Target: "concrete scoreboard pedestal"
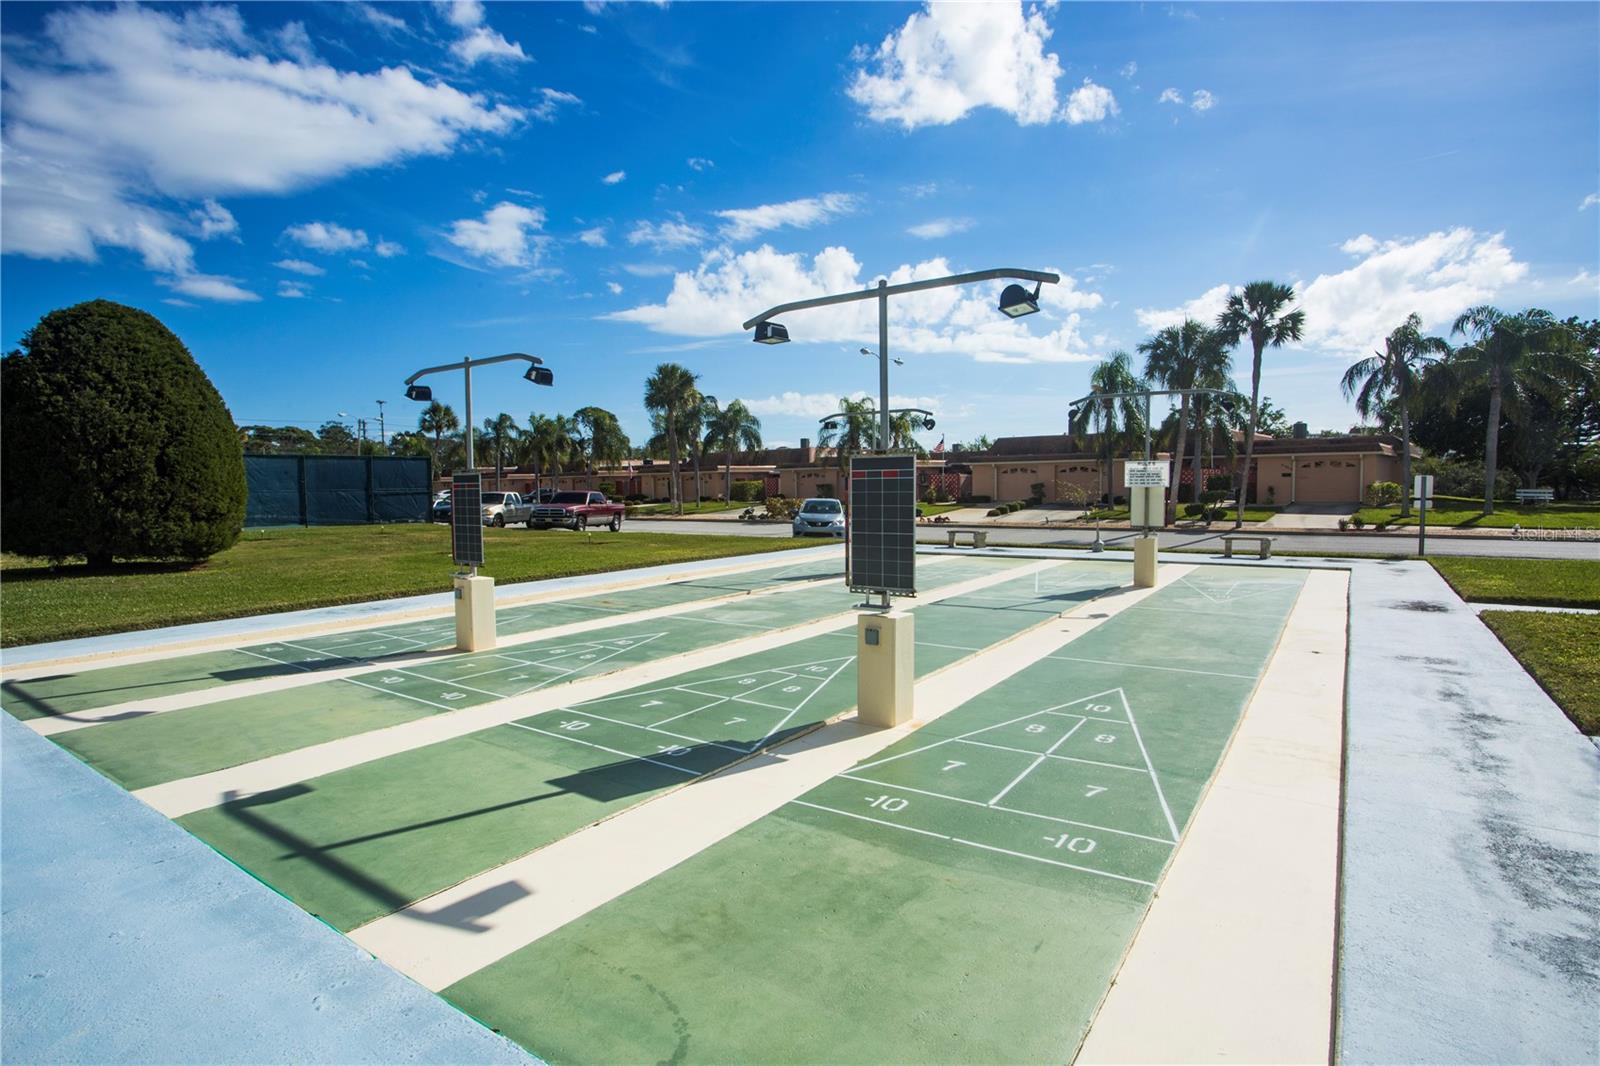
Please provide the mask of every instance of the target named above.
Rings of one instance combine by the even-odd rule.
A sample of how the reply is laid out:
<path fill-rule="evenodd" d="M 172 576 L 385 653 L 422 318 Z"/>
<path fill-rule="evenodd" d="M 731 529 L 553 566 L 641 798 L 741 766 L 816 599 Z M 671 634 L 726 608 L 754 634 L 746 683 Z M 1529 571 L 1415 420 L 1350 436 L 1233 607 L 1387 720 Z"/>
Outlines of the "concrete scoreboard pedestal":
<path fill-rule="evenodd" d="M 1136 538 L 1134 545 L 1134 586 L 1140 588 L 1154 588 L 1157 581 L 1157 567 L 1158 535 L 1151 534 Z"/>
<path fill-rule="evenodd" d="M 456 642 L 458 650 L 470 652 L 493 649 L 496 645 L 494 594 L 494 581 L 491 577 L 457 575 L 454 580 L 455 603 Z"/>
<path fill-rule="evenodd" d="M 907 722 L 914 716 L 914 617 L 908 612 L 895 610 L 880 614 L 863 614 L 858 617 L 857 633 L 858 701 L 858 721 L 876 728 L 888 728 Z"/>

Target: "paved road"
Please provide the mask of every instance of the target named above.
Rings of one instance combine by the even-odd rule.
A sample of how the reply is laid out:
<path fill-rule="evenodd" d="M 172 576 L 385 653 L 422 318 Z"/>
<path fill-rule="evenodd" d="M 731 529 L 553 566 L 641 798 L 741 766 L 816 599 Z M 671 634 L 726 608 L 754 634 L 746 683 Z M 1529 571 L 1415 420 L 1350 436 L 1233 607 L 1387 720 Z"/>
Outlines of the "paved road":
<path fill-rule="evenodd" d="M 1600 541 L 1545 541 L 1429 536 L 1429 554 L 1600 560 Z M 1275 549 L 1312 552 L 1415 553 L 1415 537 L 1302 533 L 1277 529 Z M 630 521 L 624 530 L 689 534 L 726 534 L 763 537 L 789 537 L 788 524 L 759 524 L 720 520 L 634 520 Z M 1089 545 L 1094 539 L 1093 530 L 990 526 L 990 544 L 1009 546 L 1048 546 Z M 1221 548 L 1220 538 L 1226 529 L 1207 531 L 1162 533 L 1161 548 Z M 1104 542 L 1113 547 L 1129 547 L 1133 535 L 1126 531 L 1108 531 Z M 939 532 L 938 527 L 925 527 L 923 537 L 930 540 Z"/>

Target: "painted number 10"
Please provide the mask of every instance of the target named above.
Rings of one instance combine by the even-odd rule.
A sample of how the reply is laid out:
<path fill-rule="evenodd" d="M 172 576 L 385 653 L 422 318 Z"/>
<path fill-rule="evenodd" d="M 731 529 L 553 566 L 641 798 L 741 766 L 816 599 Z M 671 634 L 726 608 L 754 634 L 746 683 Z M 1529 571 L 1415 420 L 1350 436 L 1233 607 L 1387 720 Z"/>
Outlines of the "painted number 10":
<path fill-rule="evenodd" d="M 905 809 L 908 805 L 908 801 L 903 798 L 884 795 L 868 798 L 869 806 L 888 812 L 896 812 Z"/>
<path fill-rule="evenodd" d="M 1053 847 L 1070 851 L 1080 854 L 1088 854 L 1096 848 L 1096 842 L 1090 838 L 1075 836 L 1069 833 L 1064 833 L 1059 836 L 1045 838 Z"/>

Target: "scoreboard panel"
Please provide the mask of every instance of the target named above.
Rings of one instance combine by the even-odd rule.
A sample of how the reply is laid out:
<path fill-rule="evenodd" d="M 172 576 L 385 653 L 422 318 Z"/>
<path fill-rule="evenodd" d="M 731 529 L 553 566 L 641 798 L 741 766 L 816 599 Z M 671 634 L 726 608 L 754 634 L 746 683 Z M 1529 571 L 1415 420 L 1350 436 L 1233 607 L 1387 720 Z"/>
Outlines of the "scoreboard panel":
<path fill-rule="evenodd" d="M 454 562 L 460 565 L 481 566 L 484 562 L 484 548 L 481 491 L 481 473 L 455 473 L 452 478 L 451 512 L 452 554 Z"/>
<path fill-rule="evenodd" d="M 853 591 L 882 593 L 898 596 L 915 596 L 916 486 L 915 456 L 908 455 L 867 455 L 852 457 L 849 486 L 850 515 L 848 520 L 849 588 Z"/>

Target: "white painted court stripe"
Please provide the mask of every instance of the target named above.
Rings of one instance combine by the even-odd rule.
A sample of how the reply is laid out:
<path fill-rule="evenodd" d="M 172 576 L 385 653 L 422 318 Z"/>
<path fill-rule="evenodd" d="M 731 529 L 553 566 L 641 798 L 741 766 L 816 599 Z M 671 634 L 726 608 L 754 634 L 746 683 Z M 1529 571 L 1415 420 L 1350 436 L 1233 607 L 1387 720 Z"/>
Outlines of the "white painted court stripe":
<path fill-rule="evenodd" d="M 1049 657 L 1054 659 L 1143 670 L 1156 670 L 1255 681 L 1255 676 L 1185 668 L 1180 668 L 1142 663 L 1131 663 L 1057 655 Z"/>
<path fill-rule="evenodd" d="M 1081 719 L 1043 753 L 1039 754 L 1035 760 L 1000 791 L 994 798 L 990 800 L 988 805 L 992 807 L 998 804 L 1001 799 L 1048 758 L 1053 755 L 1057 748 L 1077 731 L 1085 723 Z"/>
<path fill-rule="evenodd" d="M 810 808 L 849 818 L 855 819 L 943 840 L 952 840 L 953 838 L 947 835 L 914 827 L 906 826 L 852 812 L 845 811 L 812 802 L 797 799 L 790 801 L 792 805 Z"/>
<path fill-rule="evenodd" d="M 738 765 L 748 772 L 715 774 L 631 809 L 351 932 L 352 940 L 431 990 L 440 990 L 574 920 L 686 859 L 914 732 L 910 725 L 871 731 L 850 717 L 835 721 L 767 753 L 755 755 Z M 1153 593 L 1152 589 L 1126 589 L 1089 602 L 1063 616 L 1055 616 L 985 653 L 926 676 L 917 682 L 916 701 L 920 723 L 933 721 Z M 474 934 L 427 917 L 508 882 L 526 887 L 528 895 L 478 920 L 490 929 Z M 1189 563 L 1162 566 L 1162 587 L 1193 569 Z"/>
<path fill-rule="evenodd" d="M 1036 862 L 1052 865 L 1119 881 L 1137 884 L 1153 888 L 1156 887 L 1154 882 L 1043 857 L 1025 854 L 978 842 L 952 837 L 953 842 Z"/>
<path fill-rule="evenodd" d="M 601 745 L 574 737 L 557 734 L 518 722 L 506 723 L 511 726 L 558 739 L 568 740 L 578 744 L 600 750 L 632 760 L 646 762 L 692 776 L 698 775 L 698 771 Z"/>
<path fill-rule="evenodd" d="M 1141 774 L 1146 772 L 1139 768 L 1068 756 L 1062 756 L 1055 754 L 1047 754 L 1046 759 L 1086 764 Z M 1020 749 L 962 738 L 952 738 L 954 742 L 1030 755 L 1035 753 L 1024 749 Z"/>
<path fill-rule="evenodd" d="M 224 802 L 226 794 L 252 795 L 552 710 L 623 694 L 637 688 L 764 651 L 784 647 L 853 623 L 857 613 L 850 610 L 777 632 L 766 632 L 676 656 L 665 657 L 599 677 L 575 680 L 558 689 L 547 688 L 330 741 L 213 772 L 139 789 L 134 794 L 158 811 L 174 818 Z M 1060 565 L 1057 559 L 1011 568 L 952 584 L 922 597 L 919 603 L 931 603 L 975 589 L 1027 575 L 1033 568 L 1045 569 Z"/>

